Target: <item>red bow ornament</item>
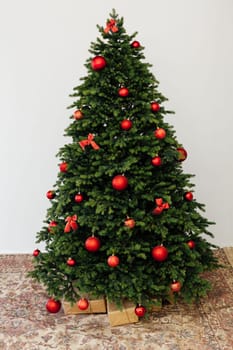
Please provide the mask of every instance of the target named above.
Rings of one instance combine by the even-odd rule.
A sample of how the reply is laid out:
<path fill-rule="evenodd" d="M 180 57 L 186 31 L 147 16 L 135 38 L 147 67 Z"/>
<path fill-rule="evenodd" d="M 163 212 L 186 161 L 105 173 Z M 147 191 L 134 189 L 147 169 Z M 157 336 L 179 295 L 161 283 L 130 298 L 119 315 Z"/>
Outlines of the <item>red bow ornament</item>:
<path fill-rule="evenodd" d="M 74 216 L 69 216 L 65 219 L 66 223 L 64 230 L 65 233 L 69 233 L 72 230 L 77 230 L 78 226 L 77 221 L 76 223 L 77 219 L 77 215 L 72 215 Z"/>
<path fill-rule="evenodd" d="M 111 19 L 107 22 L 106 27 L 104 30 L 105 33 L 108 33 L 110 31 L 114 33 L 118 31 L 118 27 L 116 25 L 116 21 L 113 19 Z"/>
<path fill-rule="evenodd" d="M 79 142 L 79 144 L 83 150 L 84 150 L 86 146 L 91 145 L 93 149 L 98 150 L 100 148 L 95 142 L 94 140 L 93 142 L 94 136 L 93 134 L 88 134 L 88 138 Z"/>
<path fill-rule="evenodd" d="M 169 208 L 169 204 L 167 203 L 163 203 L 163 199 L 162 198 L 159 198 L 155 199 L 155 202 L 157 206 L 152 212 L 154 215 L 158 215 L 162 213 L 164 209 L 168 209 Z"/>

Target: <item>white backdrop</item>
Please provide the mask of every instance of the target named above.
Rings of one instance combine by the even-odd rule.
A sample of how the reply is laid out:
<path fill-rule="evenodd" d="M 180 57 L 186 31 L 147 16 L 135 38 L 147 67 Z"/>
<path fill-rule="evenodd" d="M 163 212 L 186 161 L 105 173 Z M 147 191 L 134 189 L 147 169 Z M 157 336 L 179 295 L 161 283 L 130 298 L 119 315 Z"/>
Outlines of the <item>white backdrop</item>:
<path fill-rule="evenodd" d="M 79 82 L 79 78 L 86 74 L 85 61 L 90 55 L 88 51 L 91 41 L 95 41 L 99 34 L 95 24 L 103 25 L 113 7 L 125 20 L 125 26 L 129 34 L 135 31 L 139 32 L 137 38 L 145 48 L 146 61 L 153 64 L 152 71 L 160 82 L 160 91 L 169 98 L 168 107 L 177 113 L 166 118 L 176 128 L 178 138 L 190 154 L 184 165 L 184 170 L 195 175 L 195 198 L 206 205 L 206 216 L 217 223 L 211 229 L 215 236 L 214 242 L 221 246 L 232 245 L 233 197 L 232 175 L 233 169 L 232 155 L 233 145 L 232 131 L 233 75 L 233 0 L 150 0 L 145 1 L 109 0 L 87 1 L 69 0 L 0 0 L 0 113 L 1 117 L 0 140 L 1 164 L 0 199 L 0 218 L 1 222 L 0 253 L 19 253 L 30 252 L 36 247 L 42 247 L 35 244 L 35 233 L 41 229 L 49 203 L 45 194 L 55 183 L 58 171 L 56 153 L 67 141 L 63 136 L 64 129 L 68 125 L 70 112 L 65 108 L 73 102 L 68 96 Z"/>

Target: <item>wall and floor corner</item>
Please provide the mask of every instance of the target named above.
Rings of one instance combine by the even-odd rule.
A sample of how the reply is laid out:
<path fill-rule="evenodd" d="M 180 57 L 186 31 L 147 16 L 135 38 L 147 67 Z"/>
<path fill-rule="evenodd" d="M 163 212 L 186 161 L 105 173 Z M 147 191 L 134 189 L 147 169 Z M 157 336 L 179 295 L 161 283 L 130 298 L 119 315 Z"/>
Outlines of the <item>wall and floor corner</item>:
<path fill-rule="evenodd" d="M 233 43 L 232 39 L 233 27 L 233 4 L 231 0 L 179 1 L 160 0 L 143 2 L 101 0 L 96 3 L 92 1 L 48 1 L 1 1 L 0 22 L 0 41 L 1 45 L 0 66 L 0 113 L 1 117 L 0 138 L 1 165 L 0 196 L 1 231 L 0 240 L 0 253 L 20 253 L 31 252 L 35 247 L 35 234 L 41 227 L 49 204 L 44 193 L 55 183 L 58 171 L 56 154 L 59 148 L 68 141 L 63 136 L 64 128 L 68 126 L 70 112 L 65 108 L 73 102 L 68 96 L 79 82 L 79 78 L 86 74 L 84 63 L 90 55 L 88 51 L 90 44 L 98 35 L 96 24 L 104 24 L 112 7 L 124 18 L 128 34 L 138 30 L 138 39 L 145 48 L 146 61 L 153 64 L 152 71 L 160 82 L 160 90 L 169 100 L 166 106 L 175 111 L 175 115 L 169 117 L 168 122 L 174 125 L 178 139 L 188 151 L 189 156 L 184 165 L 184 170 L 195 175 L 195 196 L 206 205 L 206 216 L 217 224 L 211 228 L 215 236 L 214 242 L 221 246 L 232 246 L 232 202 L 233 192 L 232 179 L 233 165 L 231 153 L 233 146 L 232 130 L 233 70 Z"/>

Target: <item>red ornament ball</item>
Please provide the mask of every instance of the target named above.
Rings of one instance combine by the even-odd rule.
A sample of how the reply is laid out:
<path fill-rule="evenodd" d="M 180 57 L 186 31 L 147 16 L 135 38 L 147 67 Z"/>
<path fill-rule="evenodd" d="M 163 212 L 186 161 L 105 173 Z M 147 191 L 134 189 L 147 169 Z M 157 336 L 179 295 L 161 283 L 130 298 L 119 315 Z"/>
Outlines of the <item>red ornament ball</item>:
<path fill-rule="evenodd" d="M 146 308 L 144 306 L 140 305 L 138 305 L 135 309 L 135 313 L 138 317 L 142 317 L 144 316 L 146 312 Z"/>
<path fill-rule="evenodd" d="M 187 242 L 187 246 L 188 245 L 190 249 L 194 249 L 196 245 L 196 243 L 192 240 L 191 240 Z"/>
<path fill-rule="evenodd" d="M 72 267 L 76 265 L 76 261 L 72 258 L 69 258 L 67 261 L 67 265 L 69 266 L 73 266 Z"/>
<path fill-rule="evenodd" d="M 138 41 L 134 41 L 131 43 L 131 47 L 135 48 L 139 48 L 140 46 L 140 42 Z"/>
<path fill-rule="evenodd" d="M 56 313 L 59 312 L 59 311 L 61 307 L 61 302 L 57 300 L 55 300 L 52 298 L 51 298 L 47 301 L 46 306 L 46 308 L 48 312 L 52 313 Z"/>
<path fill-rule="evenodd" d="M 77 303 L 78 308 L 83 311 L 87 309 L 89 306 L 89 301 L 85 298 L 81 298 Z"/>
<path fill-rule="evenodd" d="M 121 121 L 120 125 L 122 130 L 126 130 L 126 131 L 131 129 L 133 124 L 131 120 L 127 119 L 125 119 Z"/>
<path fill-rule="evenodd" d="M 68 167 L 68 163 L 66 162 L 62 162 L 59 166 L 61 172 L 67 172 Z"/>
<path fill-rule="evenodd" d="M 52 229 L 58 225 L 59 224 L 55 221 L 51 221 L 49 224 L 48 229 L 49 232 L 52 232 Z"/>
<path fill-rule="evenodd" d="M 73 114 L 74 119 L 79 120 L 83 118 L 84 116 L 81 110 L 76 110 Z"/>
<path fill-rule="evenodd" d="M 168 252 L 167 248 L 161 245 L 160 246 L 156 246 L 153 248 L 151 253 L 154 260 L 161 262 L 165 261 L 166 260 L 168 256 Z"/>
<path fill-rule="evenodd" d="M 152 112 L 158 112 L 160 110 L 160 106 L 157 102 L 153 101 L 155 102 L 151 102 L 151 108 Z"/>
<path fill-rule="evenodd" d="M 121 191 L 127 188 L 128 184 L 128 179 L 123 175 L 116 175 L 112 180 L 112 187 L 116 190 Z"/>
<path fill-rule="evenodd" d="M 91 66 L 93 70 L 97 71 L 101 70 L 106 67 L 107 62 L 106 61 L 104 57 L 102 56 L 97 56 L 93 58 L 91 62 Z"/>
<path fill-rule="evenodd" d="M 33 256 L 36 257 L 40 254 L 40 250 L 39 249 L 35 249 L 33 252 Z"/>
<path fill-rule="evenodd" d="M 124 223 L 126 227 L 130 228 L 130 229 L 134 228 L 136 223 L 135 224 L 135 220 L 131 218 L 127 218 Z"/>
<path fill-rule="evenodd" d="M 170 285 L 172 286 L 170 286 L 172 291 L 175 292 L 179 292 L 181 289 L 181 283 L 179 281 L 175 281 Z"/>
<path fill-rule="evenodd" d="M 187 152 L 184 148 L 180 147 L 178 149 L 177 147 L 178 155 L 178 161 L 180 161 L 180 162 L 185 160 L 187 157 Z"/>
<path fill-rule="evenodd" d="M 121 87 L 118 91 L 118 95 L 122 97 L 127 97 L 129 94 L 129 90 L 125 87 Z"/>
<path fill-rule="evenodd" d="M 88 237 L 85 242 L 85 247 L 88 251 L 92 252 L 95 252 L 99 250 L 101 244 L 99 239 L 97 237 L 93 236 L 89 237 Z"/>
<path fill-rule="evenodd" d="M 111 255 L 113 256 L 109 256 L 107 260 L 108 265 L 111 267 L 115 267 L 119 265 L 120 261 L 120 259 L 115 255 Z"/>
<path fill-rule="evenodd" d="M 155 137 L 158 139 L 164 139 L 166 136 L 166 131 L 162 128 L 157 128 L 154 133 Z"/>
<path fill-rule="evenodd" d="M 50 200 L 55 198 L 55 192 L 51 190 L 49 190 L 46 194 L 47 198 L 50 199 Z"/>
<path fill-rule="evenodd" d="M 193 199 L 193 195 L 192 192 L 186 192 L 184 195 L 185 200 L 190 201 L 194 200 Z"/>
<path fill-rule="evenodd" d="M 84 200 L 84 196 L 80 193 L 77 193 L 75 196 L 75 201 L 76 203 L 80 203 Z"/>
<path fill-rule="evenodd" d="M 162 163 L 162 159 L 158 156 L 154 157 L 153 157 L 151 161 L 151 164 L 154 166 L 160 166 Z"/>

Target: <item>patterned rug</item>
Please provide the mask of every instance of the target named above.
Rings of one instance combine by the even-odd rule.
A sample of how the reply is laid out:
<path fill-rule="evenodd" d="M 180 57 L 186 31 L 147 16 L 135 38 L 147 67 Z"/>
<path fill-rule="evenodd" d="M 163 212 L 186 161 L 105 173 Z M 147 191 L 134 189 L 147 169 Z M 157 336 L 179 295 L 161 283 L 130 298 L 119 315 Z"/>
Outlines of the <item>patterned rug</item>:
<path fill-rule="evenodd" d="M 209 295 L 197 305 L 185 305 L 181 303 L 174 305 L 167 305 L 161 311 L 151 314 L 150 320 L 122 326 L 110 327 L 107 315 L 78 315 L 67 316 L 61 311 L 57 314 L 48 314 L 45 307 L 48 296 L 40 285 L 27 278 L 26 274 L 32 267 L 32 257 L 28 255 L 0 255 L 0 350 L 47 350 L 52 349 L 63 350 L 141 350 L 233 350 L 233 247 L 225 249 L 219 249 L 216 253 L 220 262 L 227 267 L 207 274 L 207 278 L 212 282 L 213 288 Z"/>

